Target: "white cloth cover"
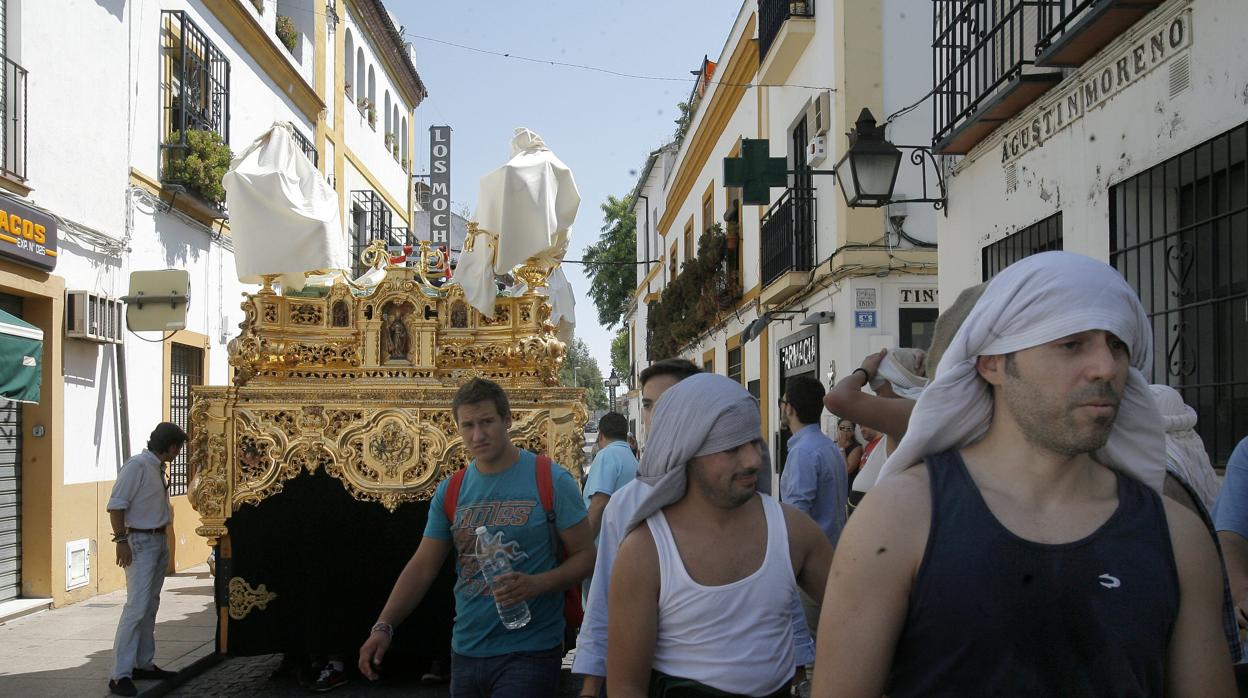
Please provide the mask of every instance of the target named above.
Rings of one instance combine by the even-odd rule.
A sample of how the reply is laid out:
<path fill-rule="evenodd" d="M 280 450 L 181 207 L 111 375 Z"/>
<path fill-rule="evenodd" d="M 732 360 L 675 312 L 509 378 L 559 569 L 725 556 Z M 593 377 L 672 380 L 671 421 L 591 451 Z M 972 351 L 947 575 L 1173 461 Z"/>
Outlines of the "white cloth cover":
<path fill-rule="evenodd" d="M 230 217 L 238 279 L 245 283 L 261 283 L 261 275 L 282 274 L 284 288 L 302 289 L 304 272 L 321 269 L 349 269 L 348 243 L 339 212 L 337 195 L 295 142 L 289 122 L 277 122 L 233 160 L 223 180 Z"/>
<path fill-rule="evenodd" d="M 1211 510 L 1217 498 L 1219 487 L 1216 473 L 1212 467 L 1202 439 L 1194 429 L 1197 422 L 1197 414 L 1194 409 L 1185 403 L 1178 391 L 1167 385 L 1155 385 L 1150 386 L 1163 420 L 1165 431 L 1165 447 L 1168 464 L 1199 496 L 1206 509 Z"/>
<path fill-rule="evenodd" d="M 568 245 L 570 229 L 579 207 L 580 196 L 570 169 L 551 152 L 538 135 L 525 128 L 517 128 L 512 139 L 512 157 L 507 163 L 480 179 L 476 216 L 479 227 L 499 237 L 494 269 L 497 274 L 504 274 L 534 256 L 551 266 L 562 261 Z"/>
<path fill-rule="evenodd" d="M 557 327 L 556 333 L 558 338 L 565 343 L 570 343 L 573 337 L 575 325 L 575 298 L 573 290 L 567 279 L 562 267 L 557 267 L 548 278 L 548 286 L 546 290 L 552 306 L 552 311 L 550 322 Z"/>
<path fill-rule="evenodd" d="M 473 243 L 473 249 L 461 252 L 453 276 L 454 282 L 463 287 L 466 302 L 486 317 L 494 316 L 497 293 L 494 268 L 492 264 L 492 247 L 489 243 L 490 235 L 484 231 L 478 230 Z"/>
<path fill-rule="evenodd" d="M 899 348 L 887 352 L 881 362 L 875 377 L 871 382 L 871 387 L 877 390 L 886 382 L 890 383 L 895 394 L 916 401 L 929 381 L 924 376 L 924 362 L 926 355 L 922 349 Z"/>
<path fill-rule="evenodd" d="M 1106 446 L 1092 455 L 1100 462 L 1129 474 L 1161 493 L 1166 469 L 1163 423 L 1142 370 L 1152 366 L 1153 342 L 1150 321 L 1136 293 L 1116 271 L 1102 262 L 1071 252 L 1048 252 L 1030 256 L 1006 268 L 992 280 L 945 351 L 934 379 L 918 398 L 906 433 L 881 470 L 879 481 L 922 461 L 926 456 L 969 445 L 982 438 L 991 425 L 993 398 L 989 385 L 977 374 L 977 356 L 1005 354 L 1030 348 L 1079 332 L 1094 330 L 1110 331 L 1128 345 L 1131 366 L 1117 416 Z"/>

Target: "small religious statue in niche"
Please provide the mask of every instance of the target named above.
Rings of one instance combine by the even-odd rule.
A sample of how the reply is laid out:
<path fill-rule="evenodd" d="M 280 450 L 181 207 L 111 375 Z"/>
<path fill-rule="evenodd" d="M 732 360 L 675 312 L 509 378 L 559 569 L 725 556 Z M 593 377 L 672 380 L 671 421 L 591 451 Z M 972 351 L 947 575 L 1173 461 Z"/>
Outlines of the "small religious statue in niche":
<path fill-rule="evenodd" d="M 467 328 L 468 322 L 467 305 L 461 301 L 456 301 L 451 307 L 450 326 L 453 328 Z"/>
<path fill-rule="evenodd" d="M 386 330 L 388 338 L 389 350 L 386 357 L 391 360 L 406 360 L 409 349 L 409 336 L 408 331 L 403 321 L 404 317 L 402 313 L 396 312 L 389 316 L 389 320 Z"/>
<path fill-rule="evenodd" d="M 347 305 L 344 301 L 339 300 L 334 303 L 332 311 L 332 327 L 349 327 L 349 313 Z"/>

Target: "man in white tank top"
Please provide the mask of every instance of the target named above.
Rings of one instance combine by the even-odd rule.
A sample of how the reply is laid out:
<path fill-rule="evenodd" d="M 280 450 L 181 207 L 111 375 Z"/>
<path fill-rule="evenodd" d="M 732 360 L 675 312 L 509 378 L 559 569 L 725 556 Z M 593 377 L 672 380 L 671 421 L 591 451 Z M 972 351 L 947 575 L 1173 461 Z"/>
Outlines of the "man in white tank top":
<path fill-rule="evenodd" d="M 682 688 L 682 695 L 719 695 L 766 696 L 785 695 L 794 672 L 791 603 L 798 584 L 812 597 L 821 602 L 833 551 L 818 525 L 806 515 L 754 490 L 762 460 L 758 403 L 739 384 L 723 376 L 704 374 L 688 378 L 667 392 L 655 411 L 653 432 L 639 477 L 653 486 L 653 493 L 641 506 L 632 529 L 619 548 L 610 587 L 608 689 L 612 698 L 663 694 L 664 689 Z M 772 656 L 758 650 L 763 647 L 775 648 Z"/>

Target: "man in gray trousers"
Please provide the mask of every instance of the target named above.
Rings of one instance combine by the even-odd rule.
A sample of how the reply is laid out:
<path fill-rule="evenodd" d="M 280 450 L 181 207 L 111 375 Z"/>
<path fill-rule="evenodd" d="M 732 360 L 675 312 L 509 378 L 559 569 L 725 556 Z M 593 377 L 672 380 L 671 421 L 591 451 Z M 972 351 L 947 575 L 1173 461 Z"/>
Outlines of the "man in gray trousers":
<path fill-rule="evenodd" d="M 109 683 L 110 693 L 122 696 L 135 696 L 139 693 L 132 679 L 161 679 L 173 677 L 175 673 L 154 666 L 155 640 L 154 633 L 160 593 L 169 559 L 165 530 L 171 521 L 171 507 L 164 474 L 164 464 L 176 458 L 187 440 L 187 434 L 177 424 L 162 422 L 152 432 L 145 450 L 127 460 L 119 472 L 107 504 L 116 550 L 117 564 L 126 571 L 127 600 L 118 625 L 114 646 L 115 663 Z"/>

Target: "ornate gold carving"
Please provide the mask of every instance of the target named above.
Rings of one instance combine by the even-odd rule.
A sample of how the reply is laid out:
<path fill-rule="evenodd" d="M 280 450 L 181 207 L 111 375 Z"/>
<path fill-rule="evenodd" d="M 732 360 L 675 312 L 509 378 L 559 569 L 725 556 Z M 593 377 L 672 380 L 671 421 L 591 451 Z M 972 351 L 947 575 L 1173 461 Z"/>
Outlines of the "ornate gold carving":
<path fill-rule="evenodd" d="M 268 591 L 266 585 L 262 583 L 253 588 L 243 579 L 239 577 L 232 577 L 229 581 L 228 587 L 229 603 L 229 616 L 235 620 L 243 620 L 255 609 L 266 610 L 268 603 L 279 597 L 276 593 Z"/>
<path fill-rule="evenodd" d="M 499 297 L 494 314 L 486 318 L 467 306 L 458 284 L 433 287 L 411 267 L 388 267 L 384 281 L 371 289 L 354 289 L 339 281 L 322 299 L 266 294 L 245 295 L 241 307 L 246 317 L 229 345 L 229 363 L 235 369 L 233 385 L 195 387 L 188 454 L 197 471 L 188 492 L 202 522 L 197 531 L 213 542 L 227 533 L 227 522 L 234 512 L 281 492 L 289 479 L 322 470 L 340 481 L 352 497 L 394 509 L 405 503 L 430 499 L 439 481 L 470 461 L 448 407 L 455 389 L 471 377 L 484 377 L 504 385 L 515 407 L 512 437 L 516 444 L 549 455 L 576 474 L 585 412 L 582 389 L 558 387 L 558 371 L 567 352 L 549 323 L 550 306 L 545 296 Z"/>
<path fill-rule="evenodd" d="M 544 288 L 548 286 L 547 280 L 553 269 L 534 258 L 530 258 L 513 270 L 514 276 L 524 282 L 529 287 L 525 295 L 535 295 L 538 288 Z"/>
<path fill-rule="evenodd" d="M 323 307 L 319 305 L 307 304 L 300 304 L 292 307 L 290 314 L 290 320 L 292 324 L 301 325 L 321 325 L 323 322 L 324 314 Z"/>

